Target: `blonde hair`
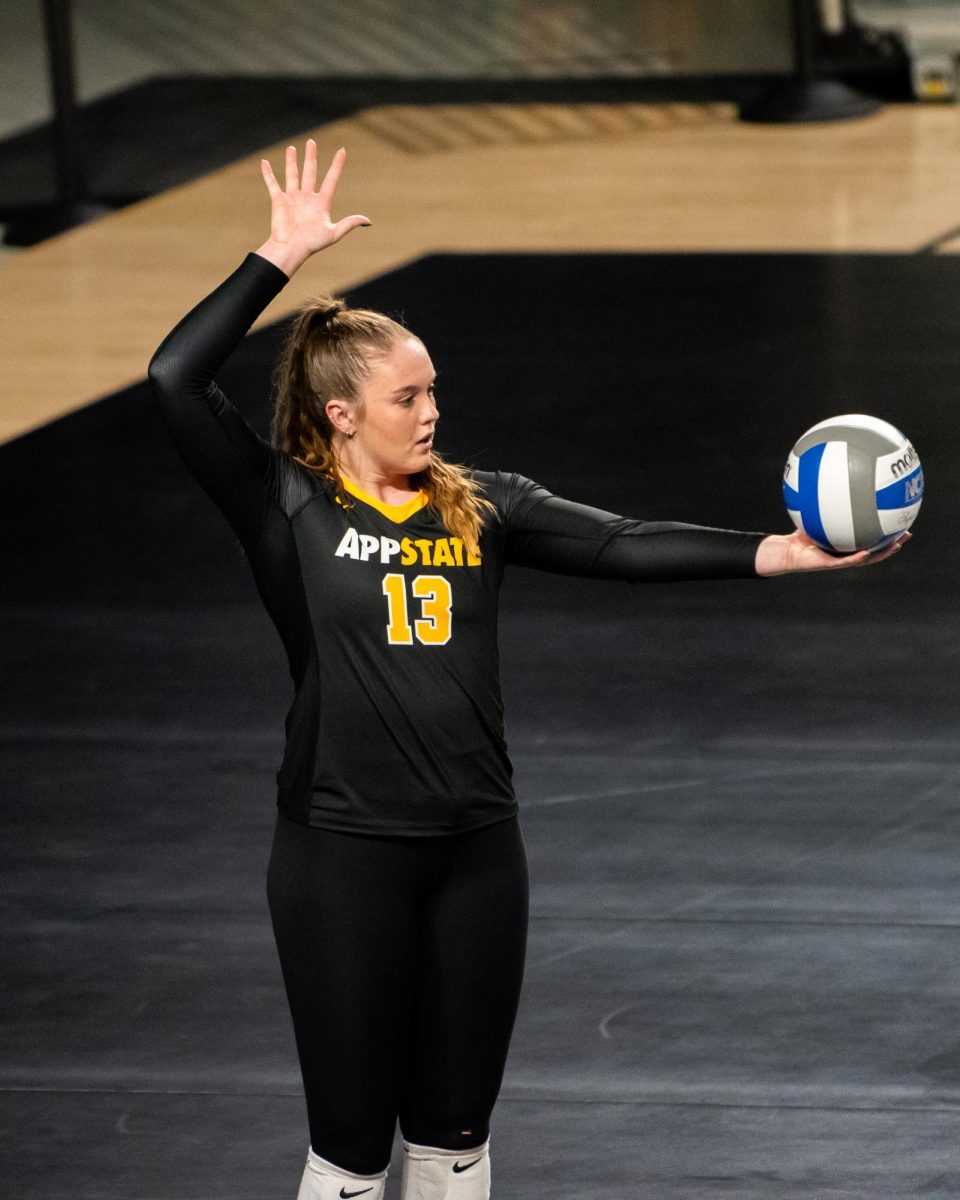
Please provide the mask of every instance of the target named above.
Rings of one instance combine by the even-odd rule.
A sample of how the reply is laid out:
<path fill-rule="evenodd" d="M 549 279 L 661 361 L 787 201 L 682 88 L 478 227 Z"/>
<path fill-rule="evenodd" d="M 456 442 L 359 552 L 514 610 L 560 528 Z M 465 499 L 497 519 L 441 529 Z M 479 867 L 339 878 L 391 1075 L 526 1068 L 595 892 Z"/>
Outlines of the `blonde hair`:
<path fill-rule="evenodd" d="M 289 330 L 273 377 L 277 396 L 272 422 L 272 442 L 303 466 L 333 481 L 342 503 L 348 506 L 354 503 L 345 490 L 333 443 L 334 429 L 324 408 L 334 396 L 356 403 L 375 359 L 389 352 L 395 342 L 416 336 L 399 323 L 374 310 L 349 308 L 342 298 L 321 295 L 300 310 Z M 471 551 L 477 554 L 484 511 L 496 511 L 463 466 L 445 461 L 437 452 L 431 452 L 428 467 L 410 479 L 427 495 L 427 501 L 448 531 L 461 538 Z"/>

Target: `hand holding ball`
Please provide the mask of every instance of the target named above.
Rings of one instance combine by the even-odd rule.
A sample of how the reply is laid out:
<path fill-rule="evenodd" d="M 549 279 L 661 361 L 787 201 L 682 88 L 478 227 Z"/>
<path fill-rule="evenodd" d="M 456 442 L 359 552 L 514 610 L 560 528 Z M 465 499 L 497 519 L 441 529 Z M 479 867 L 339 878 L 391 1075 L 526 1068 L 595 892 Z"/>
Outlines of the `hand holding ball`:
<path fill-rule="evenodd" d="M 826 550 L 842 553 L 881 548 L 902 535 L 913 523 L 923 498 L 924 480 L 919 458 L 909 440 L 890 423 L 862 414 L 849 414 L 828 419 L 812 427 L 797 441 L 786 463 L 783 480 L 783 496 L 794 525 Z"/>

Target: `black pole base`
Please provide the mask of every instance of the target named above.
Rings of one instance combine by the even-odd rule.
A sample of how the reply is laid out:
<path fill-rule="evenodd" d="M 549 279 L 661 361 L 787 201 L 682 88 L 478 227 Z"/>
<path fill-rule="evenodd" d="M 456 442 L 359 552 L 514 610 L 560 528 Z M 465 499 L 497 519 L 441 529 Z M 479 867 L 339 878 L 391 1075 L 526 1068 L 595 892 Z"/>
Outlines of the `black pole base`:
<path fill-rule="evenodd" d="M 881 106 L 880 101 L 862 94 L 842 82 L 830 80 L 803 80 L 791 79 L 775 85 L 754 101 L 741 107 L 740 120 L 756 123 L 789 123 L 822 122 L 858 118 L 874 114 Z"/>
<path fill-rule="evenodd" d="M 9 246 L 24 247 L 33 245 L 75 227 L 90 222 L 113 211 L 115 207 L 99 202 L 85 201 L 67 204 L 55 203 L 32 206 L 6 215 L 6 226 L 3 233 L 2 242 Z"/>

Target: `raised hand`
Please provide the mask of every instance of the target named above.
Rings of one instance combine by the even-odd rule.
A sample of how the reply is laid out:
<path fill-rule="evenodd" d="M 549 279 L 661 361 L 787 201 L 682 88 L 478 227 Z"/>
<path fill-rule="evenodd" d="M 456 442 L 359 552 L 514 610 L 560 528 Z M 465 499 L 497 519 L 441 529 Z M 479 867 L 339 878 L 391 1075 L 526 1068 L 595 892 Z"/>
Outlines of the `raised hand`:
<path fill-rule="evenodd" d="M 895 541 L 878 551 L 862 551 L 851 554 L 839 556 L 828 553 L 815 543 L 807 534 L 799 530 L 789 535 L 770 535 L 761 542 L 758 548 L 755 563 L 755 569 L 759 575 L 766 576 L 796 572 L 839 569 L 862 566 L 880 562 L 898 552 L 913 535 L 906 531 Z"/>
<path fill-rule="evenodd" d="M 333 199 L 347 153 L 342 148 L 336 152 L 319 188 L 317 188 L 317 144 L 312 138 L 305 145 L 302 175 L 299 170 L 297 148 L 291 145 L 285 149 L 285 186 L 281 188 L 267 159 L 261 160 L 261 171 L 271 199 L 271 235 L 257 252 L 291 275 L 313 254 L 338 241 L 356 227 L 372 224 L 367 217 L 355 214 L 334 222 L 331 215 Z"/>

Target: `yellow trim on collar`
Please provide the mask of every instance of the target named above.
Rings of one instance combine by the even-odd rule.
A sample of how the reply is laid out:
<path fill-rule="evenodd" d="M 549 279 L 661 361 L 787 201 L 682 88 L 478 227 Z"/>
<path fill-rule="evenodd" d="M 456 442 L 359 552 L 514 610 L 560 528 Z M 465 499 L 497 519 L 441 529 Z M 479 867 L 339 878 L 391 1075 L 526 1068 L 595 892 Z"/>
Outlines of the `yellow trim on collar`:
<path fill-rule="evenodd" d="M 367 504 L 395 523 L 400 524 L 428 504 L 428 497 L 423 490 L 406 503 L 398 505 L 391 505 L 370 495 L 344 476 L 341 477 L 345 491 Z"/>

